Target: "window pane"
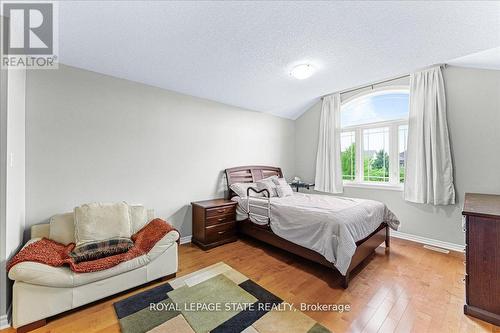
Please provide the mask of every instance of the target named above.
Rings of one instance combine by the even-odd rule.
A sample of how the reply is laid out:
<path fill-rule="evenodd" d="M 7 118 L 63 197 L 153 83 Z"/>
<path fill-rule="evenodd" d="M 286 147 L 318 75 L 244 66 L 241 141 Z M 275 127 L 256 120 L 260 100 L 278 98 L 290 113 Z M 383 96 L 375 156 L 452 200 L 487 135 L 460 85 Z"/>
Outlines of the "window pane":
<path fill-rule="evenodd" d="M 409 93 L 402 91 L 386 91 L 362 96 L 342 105 L 341 118 L 341 127 L 345 127 L 384 121 L 403 119 L 408 119 L 408 109 Z"/>
<path fill-rule="evenodd" d="M 375 182 L 389 182 L 389 128 L 385 127 L 383 128 L 376 128 L 363 130 L 363 145 L 364 181 Z"/>
<path fill-rule="evenodd" d="M 399 155 L 399 174 L 400 182 L 403 183 L 405 179 L 405 163 L 406 159 L 407 143 L 408 129 L 408 125 L 403 125 L 399 126 L 399 151 L 398 149 Z"/>
<path fill-rule="evenodd" d="M 355 132 L 341 132 L 341 154 L 342 172 L 342 176 L 344 180 L 355 180 L 355 158 L 356 154 L 355 143 Z"/>

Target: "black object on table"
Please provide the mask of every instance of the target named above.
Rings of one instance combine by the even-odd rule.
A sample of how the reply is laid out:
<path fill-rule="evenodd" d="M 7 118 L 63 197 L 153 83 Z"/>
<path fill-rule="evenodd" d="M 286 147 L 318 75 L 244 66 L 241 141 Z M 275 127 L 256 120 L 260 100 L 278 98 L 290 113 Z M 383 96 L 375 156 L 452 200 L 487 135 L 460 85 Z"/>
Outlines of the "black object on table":
<path fill-rule="evenodd" d="M 299 192 L 299 188 L 305 188 L 309 190 L 311 186 L 312 187 L 314 187 L 316 185 L 313 183 L 297 182 L 293 182 L 289 184 L 291 187 L 296 189 L 296 192 Z"/>

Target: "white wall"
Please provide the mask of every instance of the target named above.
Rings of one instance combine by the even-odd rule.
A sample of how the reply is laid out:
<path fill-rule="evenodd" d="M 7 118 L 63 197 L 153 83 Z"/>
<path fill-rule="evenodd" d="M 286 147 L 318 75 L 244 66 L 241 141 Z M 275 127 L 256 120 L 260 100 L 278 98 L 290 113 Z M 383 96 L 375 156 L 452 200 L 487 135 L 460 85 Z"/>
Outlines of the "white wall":
<path fill-rule="evenodd" d="M 11 290 L 5 267 L 6 262 L 19 248 L 22 244 L 25 225 L 25 95 L 26 71 L 22 69 L 7 69 L 2 66 L 0 84 L 0 266 L 0 328 L 7 323 L 7 313 L 11 297 Z M 3 25 L 5 18 L 0 15 L 0 25 Z M 3 45 L 3 32 L 0 37 L 0 44 Z"/>
<path fill-rule="evenodd" d="M 7 131 L 7 80 L 8 74 L 6 70 L 2 69 L 0 71 L 0 328 L 4 325 L 6 320 L 7 300 L 6 296 L 7 280 L 7 276 L 5 267 L 6 257 L 5 251 L 6 237 L 5 239 L 6 227 L 5 211 L 6 209 L 6 168 L 7 164 L 6 153 L 7 149 L 6 145 Z M 3 22 L 0 20 L 0 25 Z M 4 17 L 0 16 L 1 19 Z"/>
<path fill-rule="evenodd" d="M 403 201 L 402 192 L 376 189 L 345 188 L 344 195 L 378 200 L 384 202 L 402 221 L 400 231 L 419 236 L 457 244 L 464 244 L 464 235 L 461 228 L 461 211 L 465 192 L 495 193 L 500 194 L 500 177 L 499 173 L 500 159 L 500 71 L 461 68 L 451 66 L 444 70 L 448 108 L 448 122 L 454 162 L 456 191 L 458 202 L 455 206 L 438 206 L 415 204 Z M 318 132 L 321 104 L 318 102 L 296 120 L 296 159 L 295 170 L 297 175 L 308 181 L 314 180 Z"/>
<path fill-rule="evenodd" d="M 0 218 L 1 275 L 0 284 L 0 322 L 4 319 L 10 300 L 10 290 L 5 270 L 5 262 L 17 252 L 23 241 L 23 234 L 25 227 L 25 94 L 26 72 L 21 69 L 10 70 L 2 69 L 1 88 L 1 150 L 1 201 Z"/>
<path fill-rule="evenodd" d="M 166 218 L 178 228 L 183 236 L 191 235 L 191 217 L 190 202 L 224 196 L 225 185 L 222 171 L 226 168 L 242 165 L 257 164 L 281 166 L 288 175 L 294 174 L 294 125 L 293 121 L 176 93 L 67 66 L 61 65 L 58 70 L 29 71 L 27 79 L 27 130 L 26 191 L 27 225 L 45 222 L 51 215 L 72 210 L 76 205 L 93 201 L 107 202 L 124 200 L 130 203 L 141 203 L 156 210 L 158 216 Z"/>
<path fill-rule="evenodd" d="M 7 117 L 7 171 L 6 194 L 6 253 L 9 258 L 16 253 L 23 240 L 23 234 L 25 226 L 25 95 L 26 73 L 23 69 L 9 70 L 7 88 L 8 92 L 7 105 L 8 112 Z"/>

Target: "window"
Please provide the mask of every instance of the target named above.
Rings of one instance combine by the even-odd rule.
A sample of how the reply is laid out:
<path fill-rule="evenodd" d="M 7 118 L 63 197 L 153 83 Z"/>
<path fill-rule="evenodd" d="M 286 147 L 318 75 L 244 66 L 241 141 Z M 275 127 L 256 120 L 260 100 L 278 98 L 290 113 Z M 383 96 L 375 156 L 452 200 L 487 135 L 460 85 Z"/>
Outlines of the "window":
<path fill-rule="evenodd" d="M 355 136 L 355 132 L 351 131 L 341 132 L 341 154 L 342 172 L 342 176 L 344 180 L 348 180 L 352 181 L 355 180 L 355 168 L 356 164 L 355 163 L 356 155 Z"/>
<path fill-rule="evenodd" d="M 396 88 L 392 87 L 356 96 L 344 102 L 341 109 L 341 151 L 342 177 L 345 184 L 375 186 L 373 185 L 394 186 L 400 187 L 404 180 L 408 125 L 408 106 L 409 94 L 407 88 Z"/>
<path fill-rule="evenodd" d="M 406 155 L 407 145 L 408 129 L 408 125 L 400 125 L 398 130 L 399 132 L 398 144 L 399 144 L 398 158 L 399 172 L 399 178 L 400 183 L 404 183 L 405 175 L 405 167 Z"/>
<path fill-rule="evenodd" d="M 389 152 L 389 127 L 383 127 L 381 128 L 372 128 L 363 130 L 363 180 L 371 182 L 389 182 L 389 167 L 390 165 L 388 152 Z"/>

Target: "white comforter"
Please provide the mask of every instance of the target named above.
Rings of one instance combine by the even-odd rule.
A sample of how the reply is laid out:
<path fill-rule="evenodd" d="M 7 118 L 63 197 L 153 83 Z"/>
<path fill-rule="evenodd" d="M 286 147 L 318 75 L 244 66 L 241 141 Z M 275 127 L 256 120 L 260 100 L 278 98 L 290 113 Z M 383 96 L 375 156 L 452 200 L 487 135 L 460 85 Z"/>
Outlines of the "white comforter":
<path fill-rule="evenodd" d="M 321 254 L 337 268 L 345 276 L 356 248 L 355 242 L 366 237 L 374 231 L 382 222 L 386 222 L 392 229 L 397 230 L 400 223 L 392 212 L 382 203 L 377 201 L 336 196 L 312 194 L 294 193 L 293 197 L 271 198 L 270 221 L 270 227 L 275 234 L 292 242 L 313 250 Z M 238 209 L 239 215 L 246 214 L 246 199 L 237 197 L 233 199 L 239 202 Z M 267 223 L 267 219 L 252 218 L 253 222 L 259 224 Z M 261 214 L 266 214 L 266 210 L 252 207 L 252 211 Z M 263 205 L 255 200 L 251 199 L 251 203 Z"/>

